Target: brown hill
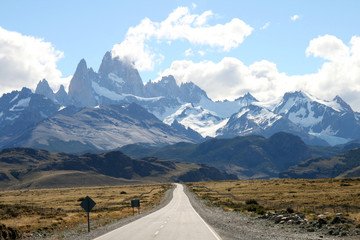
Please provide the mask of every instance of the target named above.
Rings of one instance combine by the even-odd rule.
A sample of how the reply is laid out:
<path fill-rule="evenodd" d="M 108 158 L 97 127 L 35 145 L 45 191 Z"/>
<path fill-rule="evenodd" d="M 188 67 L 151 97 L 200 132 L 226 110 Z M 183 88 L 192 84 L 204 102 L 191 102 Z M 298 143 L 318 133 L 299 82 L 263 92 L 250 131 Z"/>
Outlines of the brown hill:
<path fill-rule="evenodd" d="M 43 150 L 37 150 L 29 148 L 14 148 L 3 150 L 0 154 L 0 189 L 38 188 L 71 187 L 88 186 L 111 185 L 152 182 L 196 181 L 234 179 L 237 177 L 222 172 L 215 168 L 193 163 L 179 163 L 153 158 L 134 159 L 127 156 L 120 151 L 116 151 L 99 154 L 85 154 L 80 156 L 62 153 L 53 153 Z"/>
<path fill-rule="evenodd" d="M 313 158 L 302 162 L 298 164 L 279 174 L 279 178 L 309 178 L 313 179 L 318 178 L 349 178 L 360 177 L 360 148 L 356 148 L 345 153 L 340 154 L 331 158 L 321 157 Z"/>

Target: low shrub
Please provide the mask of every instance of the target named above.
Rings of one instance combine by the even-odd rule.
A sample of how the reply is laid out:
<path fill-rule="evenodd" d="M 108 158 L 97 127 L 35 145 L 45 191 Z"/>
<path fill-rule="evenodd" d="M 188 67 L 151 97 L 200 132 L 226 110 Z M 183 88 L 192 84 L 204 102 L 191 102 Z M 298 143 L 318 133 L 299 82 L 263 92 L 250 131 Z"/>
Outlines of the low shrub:
<path fill-rule="evenodd" d="M 294 209 L 293 209 L 290 207 L 289 207 L 285 210 L 290 214 L 291 214 L 295 212 Z"/>
<path fill-rule="evenodd" d="M 254 199 L 249 199 L 244 202 L 248 205 L 258 205 L 258 202 Z"/>

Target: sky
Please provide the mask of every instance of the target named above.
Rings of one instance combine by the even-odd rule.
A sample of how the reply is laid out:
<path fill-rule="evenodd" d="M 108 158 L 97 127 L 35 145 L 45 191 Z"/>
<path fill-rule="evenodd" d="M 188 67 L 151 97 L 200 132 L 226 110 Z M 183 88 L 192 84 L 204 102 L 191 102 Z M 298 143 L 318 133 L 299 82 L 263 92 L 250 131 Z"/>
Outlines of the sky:
<path fill-rule="evenodd" d="M 360 1 L 354 0 L 301 1 L 259 0 L 188 1 L 184 0 L 162 1 L 156 0 L 150 1 L 138 0 L 126 1 L 104 0 L 100 1 L 66 0 L 0 0 L 0 95 L 24 87 L 35 89 L 38 82 L 46 78 L 55 92 L 62 83 L 67 88 L 78 63 L 83 57 L 89 66 L 97 72 L 106 51 L 111 51 L 113 56 L 133 61 L 145 84 L 149 81 L 158 81 L 162 76 L 173 75 L 178 83 L 192 81 L 207 92 L 208 96 L 214 100 L 235 99 L 249 92 L 260 101 L 270 101 L 280 97 L 286 92 L 300 90 L 307 92 L 321 99 L 330 100 L 338 95 L 351 105 L 354 110 L 360 111 L 360 5 Z"/>

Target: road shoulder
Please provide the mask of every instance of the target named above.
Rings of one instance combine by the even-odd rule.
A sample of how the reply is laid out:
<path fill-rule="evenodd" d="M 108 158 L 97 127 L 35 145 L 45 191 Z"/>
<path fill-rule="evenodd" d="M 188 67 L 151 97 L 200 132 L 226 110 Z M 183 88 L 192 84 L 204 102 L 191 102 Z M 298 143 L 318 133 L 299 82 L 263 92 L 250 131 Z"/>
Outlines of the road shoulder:
<path fill-rule="evenodd" d="M 313 232 L 305 232 L 301 229 L 289 226 L 279 225 L 275 225 L 267 220 L 249 216 L 240 212 L 224 212 L 220 207 L 210 206 L 209 202 L 200 198 L 189 190 L 185 184 L 184 186 L 184 190 L 194 208 L 198 213 L 220 236 L 224 240 L 249 239 L 276 240 L 291 240 L 289 239 L 298 240 L 303 240 L 334 239 L 334 237 L 324 235 L 324 234 Z M 343 237 L 340 239 L 356 239 L 349 236 L 347 237 Z"/>

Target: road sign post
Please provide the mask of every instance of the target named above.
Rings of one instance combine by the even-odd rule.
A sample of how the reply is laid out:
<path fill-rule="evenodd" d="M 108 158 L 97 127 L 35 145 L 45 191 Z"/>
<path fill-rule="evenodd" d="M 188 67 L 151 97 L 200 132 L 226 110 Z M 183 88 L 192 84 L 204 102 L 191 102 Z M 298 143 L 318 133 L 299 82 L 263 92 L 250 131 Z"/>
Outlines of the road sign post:
<path fill-rule="evenodd" d="M 134 214 L 134 208 L 137 207 L 139 211 L 140 205 L 140 200 L 131 200 L 131 206 L 133 209 L 133 216 Z"/>
<path fill-rule="evenodd" d="M 81 203 L 80 206 L 87 212 L 88 222 L 88 232 L 90 232 L 90 214 L 89 214 L 90 212 L 96 204 L 88 195 Z"/>

